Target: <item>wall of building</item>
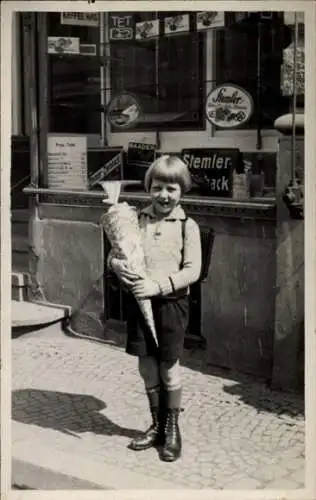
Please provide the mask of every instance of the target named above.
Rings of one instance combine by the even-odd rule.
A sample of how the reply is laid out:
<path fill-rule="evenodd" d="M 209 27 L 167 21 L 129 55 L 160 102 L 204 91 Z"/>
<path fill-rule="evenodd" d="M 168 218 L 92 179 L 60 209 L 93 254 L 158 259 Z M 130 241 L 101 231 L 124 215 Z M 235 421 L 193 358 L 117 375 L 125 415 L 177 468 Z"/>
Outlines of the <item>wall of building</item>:
<path fill-rule="evenodd" d="M 211 269 L 207 282 L 202 285 L 203 334 L 207 342 L 207 352 L 210 363 L 269 377 L 272 372 L 278 386 L 283 388 L 295 385 L 304 314 L 303 293 L 303 225 L 289 220 L 280 199 L 285 178 L 279 179 L 278 223 L 273 218 L 266 220 L 240 216 L 236 218 L 192 212 L 200 221 L 211 225 L 217 233 Z M 35 221 L 38 237 L 36 244 L 39 256 L 37 266 L 39 284 L 47 301 L 68 305 L 85 312 L 92 322 L 80 325 L 83 333 L 104 338 L 102 318 L 104 313 L 104 259 L 103 236 L 99 223 L 103 207 L 43 205 L 39 210 L 40 217 Z M 254 151 L 256 147 L 256 130 L 218 132 L 207 122 L 205 131 L 186 132 L 160 132 L 160 146 L 163 151 L 177 152 L 186 147 L 237 147 L 244 151 Z M 15 19 L 13 48 L 12 83 L 13 96 L 12 115 L 12 133 L 21 133 L 21 90 L 18 77 L 19 41 L 18 25 Z M 156 143 L 156 132 L 130 132 L 126 133 L 107 134 L 109 145 L 126 147 L 129 141 Z M 265 130 L 263 134 L 263 151 L 277 151 L 279 136 L 274 130 Z M 212 80 L 214 62 L 213 58 L 212 33 L 207 34 L 207 79 Z M 282 145 L 279 167 L 283 171 L 288 164 L 290 143 Z M 290 247 L 285 241 L 286 233 L 291 242 Z M 287 279 L 291 285 L 289 293 L 287 287 Z M 284 254 L 284 244 L 287 248 Z"/>

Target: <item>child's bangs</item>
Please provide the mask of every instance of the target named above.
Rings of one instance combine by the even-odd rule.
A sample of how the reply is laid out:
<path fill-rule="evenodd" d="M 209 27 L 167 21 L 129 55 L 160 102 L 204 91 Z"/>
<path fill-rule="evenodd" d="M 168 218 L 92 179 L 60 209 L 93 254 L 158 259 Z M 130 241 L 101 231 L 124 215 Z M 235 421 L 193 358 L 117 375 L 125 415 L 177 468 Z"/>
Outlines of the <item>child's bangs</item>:
<path fill-rule="evenodd" d="M 154 178 L 162 182 L 174 183 L 178 183 L 182 188 L 183 182 L 181 172 L 179 172 L 179 168 L 177 168 L 176 164 L 175 166 L 171 166 L 163 163 L 156 167 L 154 175 Z"/>

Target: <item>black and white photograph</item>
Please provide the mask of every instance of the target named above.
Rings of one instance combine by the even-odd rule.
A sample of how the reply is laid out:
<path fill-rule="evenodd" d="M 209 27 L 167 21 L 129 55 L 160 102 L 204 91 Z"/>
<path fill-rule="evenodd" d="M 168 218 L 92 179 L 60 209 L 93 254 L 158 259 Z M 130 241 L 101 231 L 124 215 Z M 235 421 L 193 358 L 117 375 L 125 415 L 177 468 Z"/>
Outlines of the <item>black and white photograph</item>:
<path fill-rule="evenodd" d="M 134 498 L 169 498 L 198 498 L 227 493 L 232 498 L 315 498 L 315 376 L 315 130 L 315 35 L 316 7 L 314 2 L 120 1 L 2 1 L 1 9 L 1 428 L 2 484 L 8 499 L 30 498 L 28 491 L 84 493 L 82 497 L 114 498 L 114 492 L 140 491 Z"/>

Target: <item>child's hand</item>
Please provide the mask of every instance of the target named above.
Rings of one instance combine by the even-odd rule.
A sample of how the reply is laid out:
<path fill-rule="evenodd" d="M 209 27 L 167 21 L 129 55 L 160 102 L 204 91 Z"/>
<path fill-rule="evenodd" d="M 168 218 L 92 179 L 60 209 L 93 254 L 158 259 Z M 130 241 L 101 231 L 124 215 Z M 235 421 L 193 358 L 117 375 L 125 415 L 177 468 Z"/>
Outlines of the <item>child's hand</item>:
<path fill-rule="evenodd" d="M 118 277 L 119 279 L 125 286 L 130 287 L 138 280 L 140 279 L 140 276 L 132 271 L 127 267 L 125 262 L 120 259 L 113 258 L 111 262 L 111 266 L 113 270 Z"/>
<path fill-rule="evenodd" d="M 146 278 L 147 279 L 142 279 L 133 284 L 132 289 L 132 291 L 134 295 L 137 299 L 145 298 L 149 298 L 157 295 L 160 293 L 160 289 L 158 283 L 155 282 L 150 279 Z"/>

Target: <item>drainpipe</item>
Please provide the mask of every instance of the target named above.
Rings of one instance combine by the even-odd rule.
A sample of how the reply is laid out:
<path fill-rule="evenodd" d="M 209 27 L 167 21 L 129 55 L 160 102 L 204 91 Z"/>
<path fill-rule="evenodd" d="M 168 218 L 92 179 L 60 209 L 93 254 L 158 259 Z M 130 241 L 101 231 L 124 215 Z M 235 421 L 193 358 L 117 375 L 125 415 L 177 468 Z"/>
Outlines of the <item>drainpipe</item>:
<path fill-rule="evenodd" d="M 296 174 L 296 163 L 297 159 L 296 150 L 297 150 L 296 137 L 298 128 L 304 129 L 304 116 L 297 113 L 297 60 L 298 38 L 298 23 L 297 14 L 295 11 L 294 16 L 294 26 L 293 30 L 294 34 L 293 45 L 293 97 L 292 103 L 291 124 L 288 119 L 288 114 L 277 119 L 275 123 L 275 128 L 285 134 L 287 130 L 291 130 L 291 174 L 289 184 L 284 190 L 283 199 L 290 213 L 290 216 L 294 219 L 304 219 L 303 192 L 303 188 Z"/>
<path fill-rule="evenodd" d="M 156 93 L 157 105 L 158 109 L 157 110 L 159 113 L 159 102 L 160 98 L 159 87 L 159 54 L 160 56 L 159 49 L 159 36 L 157 36 L 155 42 L 155 79 Z M 156 146 L 158 151 L 161 147 L 161 140 L 160 133 L 159 129 L 156 129 Z M 158 12 L 156 12 L 156 19 L 158 19 Z"/>
<path fill-rule="evenodd" d="M 23 15 L 23 35 L 25 51 L 25 87 L 29 90 L 26 101 L 28 109 L 26 115 L 28 117 L 27 130 L 30 137 L 30 183 L 32 187 L 39 188 L 39 137 L 37 87 L 36 54 L 36 13 L 28 13 Z M 29 242 L 28 246 L 29 252 L 29 260 L 28 265 L 29 275 L 28 298 L 31 300 L 45 300 L 43 293 L 38 280 L 38 240 L 37 236 L 38 204 L 39 202 L 38 195 L 29 197 L 29 223 L 28 234 Z"/>

